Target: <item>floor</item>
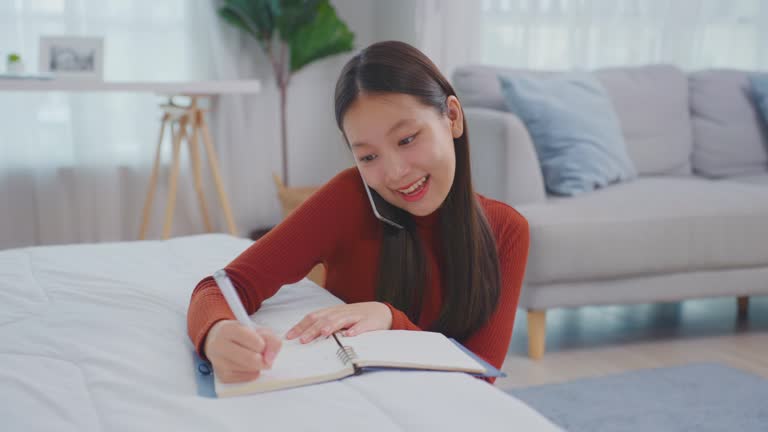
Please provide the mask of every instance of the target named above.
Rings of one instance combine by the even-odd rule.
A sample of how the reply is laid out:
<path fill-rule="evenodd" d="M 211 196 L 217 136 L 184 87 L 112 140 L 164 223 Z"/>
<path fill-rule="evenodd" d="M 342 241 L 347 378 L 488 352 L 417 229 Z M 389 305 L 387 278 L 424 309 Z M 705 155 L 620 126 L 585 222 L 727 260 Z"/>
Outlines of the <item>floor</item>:
<path fill-rule="evenodd" d="M 751 297 L 747 317 L 738 317 L 736 298 L 692 300 L 677 303 L 590 307 L 551 310 L 547 312 L 547 351 L 542 359 L 534 361 L 527 357 L 526 313 L 522 310 L 518 310 L 513 337 L 503 370 L 509 376 L 497 380 L 496 385 L 503 389 L 552 383 L 637 369 L 669 366 L 693 362 L 719 362 L 768 378 L 768 297 Z"/>

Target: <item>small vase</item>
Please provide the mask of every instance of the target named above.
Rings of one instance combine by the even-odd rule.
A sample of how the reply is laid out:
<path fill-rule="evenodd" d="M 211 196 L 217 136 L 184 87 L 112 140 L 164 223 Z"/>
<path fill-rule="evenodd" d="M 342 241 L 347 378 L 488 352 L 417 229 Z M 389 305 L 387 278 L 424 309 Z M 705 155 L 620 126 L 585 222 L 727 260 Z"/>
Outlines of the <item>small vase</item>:
<path fill-rule="evenodd" d="M 20 75 L 24 73 L 24 66 L 23 62 L 19 61 L 15 61 L 13 62 L 8 62 L 6 67 L 7 71 L 9 74 L 13 74 Z"/>

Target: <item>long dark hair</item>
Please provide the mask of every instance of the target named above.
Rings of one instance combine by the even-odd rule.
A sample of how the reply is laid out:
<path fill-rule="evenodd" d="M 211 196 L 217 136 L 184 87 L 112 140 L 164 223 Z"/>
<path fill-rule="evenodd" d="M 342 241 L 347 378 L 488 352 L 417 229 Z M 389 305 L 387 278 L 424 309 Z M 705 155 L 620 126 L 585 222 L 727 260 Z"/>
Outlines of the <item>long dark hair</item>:
<path fill-rule="evenodd" d="M 494 311 L 500 294 L 500 280 L 498 258 L 494 239 L 483 211 L 475 196 L 471 179 L 468 130 L 464 119 L 463 135 L 453 140 L 456 156 L 456 170 L 453 184 L 441 208 L 439 225 L 441 245 L 439 264 L 444 291 L 442 310 L 430 329 L 460 340 L 464 339 L 483 325 Z M 419 50 L 403 42 L 387 41 L 373 44 L 360 52 L 345 65 L 337 82 L 335 93 L 335 114 L 338 127 L 343 132 L 343 116 L 362 90 L 371 93 L 398 93 L 412 95 L 445 116 L 448 108 L 445 100 L 456 92 L 435 65 Z M 381 247 L 376 296 L 378 301 L 385 301 L 405 312 L 411 321 L 418 322 L 424 290 L 428 278 L 423 247 L 416 233 L 415 223 L 409 213 L 388 203 L 372 190 L 380 212 L 395 216 L 406 229 L 398 229 L 382 223 L 383 241 Z"/>

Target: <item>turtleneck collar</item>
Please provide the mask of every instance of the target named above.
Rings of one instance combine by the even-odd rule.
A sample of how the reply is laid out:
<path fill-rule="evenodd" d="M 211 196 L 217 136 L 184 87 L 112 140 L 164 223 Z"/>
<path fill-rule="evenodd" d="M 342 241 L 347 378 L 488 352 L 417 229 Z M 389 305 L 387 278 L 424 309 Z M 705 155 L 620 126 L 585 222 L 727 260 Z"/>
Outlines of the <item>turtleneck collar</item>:
<path fill-rule="evenodd" d="M 412 218 L 416 225 L 418 229 L 426 229 L 431 230 L 437 227 L 439 222 L 440 208 L 430 214 L 425 216 L 421 216 L 411 215 Z"/>

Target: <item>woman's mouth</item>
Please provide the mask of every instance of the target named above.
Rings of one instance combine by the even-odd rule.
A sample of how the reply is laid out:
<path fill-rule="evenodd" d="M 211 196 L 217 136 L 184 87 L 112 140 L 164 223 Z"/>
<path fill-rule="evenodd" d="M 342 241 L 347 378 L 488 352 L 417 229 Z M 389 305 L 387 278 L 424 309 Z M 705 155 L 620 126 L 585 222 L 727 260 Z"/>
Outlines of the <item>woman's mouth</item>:
<path fill-rule="evenodd" d="M 397 190 L 398 192 L 405 200 L 410 202 L 417 201 L 423 197 L 428 190 L 430 183 L 430 175 L 426 175 L 428 176 L 423 177 L 406 188 Z"/>

